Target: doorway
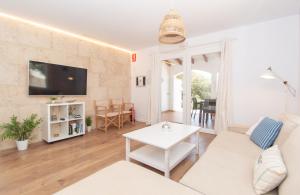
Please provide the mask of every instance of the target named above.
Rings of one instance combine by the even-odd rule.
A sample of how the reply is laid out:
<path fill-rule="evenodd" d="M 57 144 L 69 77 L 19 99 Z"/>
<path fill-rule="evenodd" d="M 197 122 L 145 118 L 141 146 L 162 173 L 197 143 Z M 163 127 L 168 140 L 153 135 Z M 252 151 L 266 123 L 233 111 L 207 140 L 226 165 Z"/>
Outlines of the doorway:
<path fill-rule="evenodd" d="M 165 59 L 161 61 L 161 111 L 161 121 L 168 121 L 178 123 L 183 123 L 183 94 L 184 90 L 183 85 L 184 78 L 183 73 L 183 62 L 182 58 L 171 58 L 169 59 Z"/>
<path fill-rule="evenodd" d="M 218 81 L 221 62 L 221 52 L 213 52 L 211 53 L 206 53 L 196 54 L 191 56 L 191 69 L 190 73 L 191 83 L 190 87 L 191 93 L 191 124 L 194 125 L 199 126 L 208 131 L 213 131 L 215 127 L 216 106 L 217 102 Z"/>
<path fill-rule="evenodd" d="M 216 109 L 218 81 L 219 75 L 219 70 L 221 66 L 221 49 L 223 44 L 220 41 L 215 43 L 191 48 L 184 48 L 168 52 L 162 52 L 154 57 L 154 67 L 151 73 L 152 82 L 151 93 L 151 107 L 150 111 L 151 117 L 151 124 L 155 124 L 158 122 L 167 120 L 173 122 L 196 125 L 202 127 L 203 132 L 214 133 Z M 193 107 L 193 97 L 196 97 L 198 104 L 207 100 L 205 104 L 208 109 L 204 110 L 198 107 Z"/>

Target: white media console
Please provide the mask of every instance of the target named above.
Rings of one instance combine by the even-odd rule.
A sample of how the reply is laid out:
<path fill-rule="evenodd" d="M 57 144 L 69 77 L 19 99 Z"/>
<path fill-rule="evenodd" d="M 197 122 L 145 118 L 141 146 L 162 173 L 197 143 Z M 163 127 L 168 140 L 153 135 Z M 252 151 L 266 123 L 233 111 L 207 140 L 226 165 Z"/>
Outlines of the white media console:
<path fill-rule="evenodd" d="M 75 102 L 69 103 L 65 103 L 59 103 L 47 104 L 47 128 L 44 128 L 42 137 L 48 143 L 57 141 L 77 136 L 84 135 L 85 133 L 85 102 Z"/>

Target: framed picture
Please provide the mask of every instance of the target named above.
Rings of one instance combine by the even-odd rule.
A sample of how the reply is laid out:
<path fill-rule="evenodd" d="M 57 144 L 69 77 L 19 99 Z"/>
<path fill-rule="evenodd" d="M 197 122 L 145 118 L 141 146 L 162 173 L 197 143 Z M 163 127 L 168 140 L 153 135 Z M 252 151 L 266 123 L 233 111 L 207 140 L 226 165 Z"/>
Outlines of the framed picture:
<path fill-rule="evenodd" d="M 146 85 L 146 76 L 137 76 L 136 79 L 136 87 L 145 87 Z"/>

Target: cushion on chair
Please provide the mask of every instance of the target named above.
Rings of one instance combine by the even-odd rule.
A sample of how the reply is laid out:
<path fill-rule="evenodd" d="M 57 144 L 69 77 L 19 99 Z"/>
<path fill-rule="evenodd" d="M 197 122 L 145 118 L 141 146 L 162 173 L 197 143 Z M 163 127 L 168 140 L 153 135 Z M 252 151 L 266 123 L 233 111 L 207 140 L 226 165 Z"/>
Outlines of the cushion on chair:
<path fill-rule="evenodd" d="M 123 114 L 131 114 L 133 112 L 129 111 L 123 111 Z"/>
<path fill-rule="evenodd" d="M 273 144 L 279 133 L 283 124 L 281 121 L 276 121 L 270 118 L 267 117 L 266 116 L 254 130 L 250 137 L 251 140 L 256 144 L 263 149 L 265 149 L 269 148 Z"/>
<path fill-rule="evenodd" d="M 108 114 L 107 112 L 107 117 L 114 117 L 119 115 L 119 113 L 117 112 L 109 112 Z M 105 117 L 105 115 L 104 114 L 100 114 L 96 116 Z"/>

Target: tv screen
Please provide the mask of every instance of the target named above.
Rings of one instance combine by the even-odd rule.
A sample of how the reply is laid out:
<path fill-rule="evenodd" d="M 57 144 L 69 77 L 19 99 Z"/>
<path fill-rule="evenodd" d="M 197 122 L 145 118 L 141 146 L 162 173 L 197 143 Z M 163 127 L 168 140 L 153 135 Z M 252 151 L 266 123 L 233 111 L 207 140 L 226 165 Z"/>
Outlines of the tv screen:
<path fill-rule="evenodd" d="M 59 65 L 40 62 L 34 61 L 29 61 L 29 95 L 86 95 L 87 73 L 87 69 L 71 67 L 69 66 Z"/>

